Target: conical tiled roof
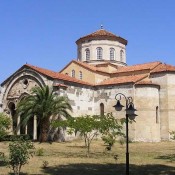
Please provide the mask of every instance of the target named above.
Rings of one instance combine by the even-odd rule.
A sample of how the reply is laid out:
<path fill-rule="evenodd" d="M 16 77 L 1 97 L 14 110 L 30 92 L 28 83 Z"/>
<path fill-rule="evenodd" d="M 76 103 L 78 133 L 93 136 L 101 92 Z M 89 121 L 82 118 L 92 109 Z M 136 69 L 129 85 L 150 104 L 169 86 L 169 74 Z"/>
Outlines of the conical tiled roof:
<path fill-rule="evenodd" d="M 90 34 L 82 37 L 76 41 L 76 45 L 77 44 L 86 40 L 103 40 L 101 39 L 111 40 L 118 41 L 126 45 L 127 45 L 127 40 L 124 40 L 126 39 L 119 37 L 121 36 L 116 36 L 116 35 L 110 32 L 103 29 L 99 29 L 101 30 L 97 30 L 97 31 Z"/>

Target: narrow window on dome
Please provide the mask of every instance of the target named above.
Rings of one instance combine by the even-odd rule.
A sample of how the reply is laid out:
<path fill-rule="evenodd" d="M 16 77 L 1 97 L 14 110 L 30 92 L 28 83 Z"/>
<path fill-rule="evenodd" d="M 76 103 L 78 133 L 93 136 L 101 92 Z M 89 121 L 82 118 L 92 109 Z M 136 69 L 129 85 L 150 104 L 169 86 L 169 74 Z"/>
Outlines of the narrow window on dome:
<path fill-rule="evenodd" d="M 120 61 L 123 62 L 124 60 L 124 51 L 122 50 L 120 50 Z"/>
<path fill-rule="evenodd" d="M 115 49 L 114 48 L 110 48 L 110 60 L 115 60 Z"/>
<path fill-rule="evenodd" d="M 90 59 L 90 50 L 87 48 L 85 51 L 86 57 L 86 61 L 89 61 Z"/>
<path fill-rule="evenodd" d="M 75 77 L 75 70 L 72 70 L 72 77 Z"/>
<path fill-rule="evenodd" d="M 97 60 L 101 60 L 103 56 L 103 51 L 101 47 L 98 47 L 97 50 Z"/>
<path fill-rule="evenodd" d="M 83 76 L 81 71 L 80 70 L 79 75 L 80 80 L 82 80 Z"/>

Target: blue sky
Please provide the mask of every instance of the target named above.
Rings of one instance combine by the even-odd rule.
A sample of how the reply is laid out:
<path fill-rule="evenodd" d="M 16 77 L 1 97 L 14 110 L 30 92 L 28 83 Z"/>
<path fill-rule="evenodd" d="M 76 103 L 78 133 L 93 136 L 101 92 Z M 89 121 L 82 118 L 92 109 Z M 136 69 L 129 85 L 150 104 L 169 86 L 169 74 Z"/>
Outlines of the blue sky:
<path fill-rule="evenodd" d="M 161 61 L 166 63 L 175 65 L 175 9 L 175 0 L 169 0 L 165 1 L 161 0 L 153 0 L 151 1 L 145 0 L 65 0 L 0 0 L 0 82 L 4 81 L 7 78 L 24 64 L 27 63 L 41 67 L 50 69 L 54 71 L 59 71 L 69 62 L 73 59 L 76 59 L 76 46 L 75 41 L 84 35 L 89 34 L 99 29 L 102 23 L 105 29 L 128 40 L 127 53 L 127 64 L 130 65 L 156 61 Z"/>

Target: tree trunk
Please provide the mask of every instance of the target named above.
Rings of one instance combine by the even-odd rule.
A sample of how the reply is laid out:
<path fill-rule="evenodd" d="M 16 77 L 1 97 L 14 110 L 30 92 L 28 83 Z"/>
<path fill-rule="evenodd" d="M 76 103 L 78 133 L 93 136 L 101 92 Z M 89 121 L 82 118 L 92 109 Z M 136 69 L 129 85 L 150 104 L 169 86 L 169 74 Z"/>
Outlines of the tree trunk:
<path fill-rule="evenodd" d="M 39 142 L 44 142 L 48 141 L 48 136 L 49 128 L 50 124 L 49 117 L 46 117 L 42 119 L 40 125 L 40 131 Z"/>

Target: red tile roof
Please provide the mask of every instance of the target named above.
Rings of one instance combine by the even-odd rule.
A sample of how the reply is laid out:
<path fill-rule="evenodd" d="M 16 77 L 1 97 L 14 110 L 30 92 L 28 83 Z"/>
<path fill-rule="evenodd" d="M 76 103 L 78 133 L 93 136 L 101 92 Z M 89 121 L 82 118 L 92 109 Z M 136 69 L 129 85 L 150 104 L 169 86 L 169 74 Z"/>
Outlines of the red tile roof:
<path fill-rule="evenodd" d="M 106 39 L 111 40 L 118 41 L 126 45 L 127 45 L 127 40 L 126 40 L 123 38 L 122 38 L 119 36 L 114 35 L 114 34 L 103 29 L 99 29 L 101 30 L 97 30 L 97 31 L 90 34 L 82 37 L 76 41 L 77 44 L 81 42 L 86 40 L 101 39 Z"/>
<path fill-rule="evenodd" d="M 115 71 L 112 73 L 118 73 L 127 72 L 131 72 L 143 70 L 151 70 L 155 68 L 156 67 L 162 63 L 160 62 L 151 62 L 149 63 L 139 64 L 131 66 L 126 66 L 120 67 Z"/>
<path fill-rule="evenodd" d="M 147 75 L 136 75 L 132 76 L 128 76 L 118 77 L 112 78 L 105 80 L 98 84 L 96 84 L 97 86 L 112 85 L 122 84 L 131 83 L 135 83 L 147 77 Z"/>
<path fill-rule="evenodd" d="M 27 64 L 24 66 L 26 66 L 42 74 L 51 78 L 56 79 L 64 80 L 70 82 L 78 83 L 80 84 L 93 86 L 93 85 L 87 82 L 85 82 L 81 80 L 79 80 L 75 78 L 71 77 L 67 75 L 52 71 L 51 71 L 47 69 L 41 68 Z"/>
<path fill-rule="evenodd" d="M 6 82 L 12 78 L 14 74 L 26 67 L 30 68 L 37 72 L 42 74 L 53 79 L 63 80 L 66 81 L 80 84 L 84 85 L 93 86 L 102 86 L 120 84 L 132 83 L 137 85 L 141 84 L 144 85 L 148 84 L 157 85 L 148 80 L 144 81 L 143 80 L 149 75 L 140 75 L 126 76 L 126 75 L 121 77 L 121 74 L 120 77 L 109 78 L 95 85 L 69 76 L 61 73 L 55 72 L 53 71 L 28 64 L 26 64 L 23 66 L 17 71 L 2 83 L 1 85 L 5 84 Z M 115 71 L 115 74 L 124 73 L 124 72 L 128 73 L 128 75 L 130 74 L 130 72 L 146 70 L 150 71 L 148 73 L 148 74 L 151 73 L 151 74 L 155 73 L 166 72 L 175 72 L 175 66 L 170 65 L 168 64 L 164 64 L 160 62 L 149 62 L 151 63 L 140 64 L 131 66 L 121 67 L 118 68 L 118 70 L 116 66 L 117 71 Z M 84 63 L 77 61 L 73 60 L 73 61 L 69 63 L 66 67 L 70 65 L 73 62 L 79 65 L 95 72 L 100 72 L 110 76 L 110 74 L 99 67 L 94 65 L 90 65 L 86 63 Z M 59 84 L 59 86 L 63 86 L 65 85 Z"/>
<path fill-rule="evenodd" d="M 166 72 L 175 72 L 175 66 L 174 66 L 167 64 L 163 63 L 158 66 L 153 70 L 150 72 L 153 73 Z"/>

